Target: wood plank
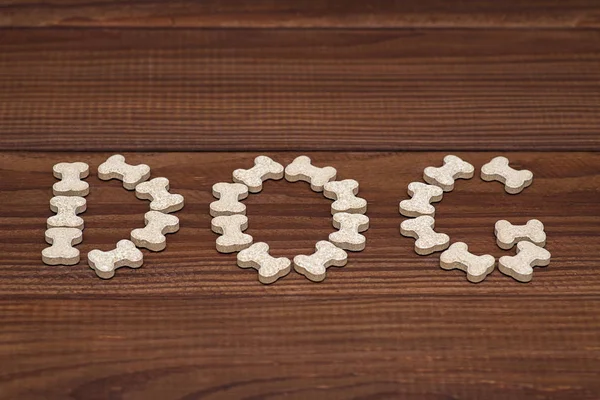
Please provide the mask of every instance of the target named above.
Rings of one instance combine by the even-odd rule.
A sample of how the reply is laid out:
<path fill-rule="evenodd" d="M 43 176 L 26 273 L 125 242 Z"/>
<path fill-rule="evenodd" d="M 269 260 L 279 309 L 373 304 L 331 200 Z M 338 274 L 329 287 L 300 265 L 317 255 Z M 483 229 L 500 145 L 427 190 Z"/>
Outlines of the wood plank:
<path fill-rule="evenodd" d="M 599 297 L 528 296 L 494 297 L 481 294 L 466 296 L 405 296 L 400 289 L 395 296 L 373 298 L 359 294 L 348 297 L 333 296 L 317 299 L 291 295 L 254 298 L 250 301 L 222 297 L 177 299 L 116 299 L 108 292 L 104 298 L 84 299 L 0 300 L 0 399 L 163 399 L 322 399 L 492 399 L 597 399 L 600 389 L 597 373 L 600 364 L 598 311 L 600 307 Z"/>
<path fill-rule="evenodd" d="M 251 2 L 240 0 L 215 0 L 127 1 L 115 2 L 111 0 L 57 0 L 42 2 L 35 0 L 0 0 L 0 27 L 46 27 L 50 26 L 73 27 L 156 27 L 299 28 L 449 28 L 476 28 L 532 27 L 555 28 L 600 27 L 600 6 L 596 0 L 571 0 L 567 2 L 552 0 L 530 0 L 526 2 L 518 0 L 483 0 L 452 2 L 441 0 L 374 0 L 366 2 L 355 0 L 338 1 L 332 0 L 305 0 L 301 2 L 289 0 L 255 0 Z"/>
<path fill-rule="evenodd" d="M 439 256 L 419 257 L 413 252 L 414 240 L 400 236 L 398 202 L 406 197 L 407 183 L 421 180 L 423 168 L 441 163 L 444 153 L 311 153 L 317 165 L 332 165 L 338 168 L 338 179 L 354 178 L 360 182 L 360 195 L 368 200 L 371 227 L 367 234 L 368 245 L 364 252 L 350 254 L 348 267 L 330 269 L 328 279 L 320 285 L 312 284 L 298 274 L 292 274 L 269 288 L 258 284 L 255 271 L 237 268 L 234 255 L 218 254 L 215 249 L 216 236 L 210 229 L 209 203 L 214 200 L 210 189 L 215 182 L 230 181 L 233 169 L 250 167 L 255 155 L 246 153 L 186 153 L 126 154 L 131 163 L 147 162 L 153 169 L 153 176 L 168 176 L 173 191 L 186 196 L 186 206 L 179 214 L 181 231 L 169 237 L 167 252 L 146 253 L 146 265 L 139 270 L 119 270 L 116 279 L 107 282 L 98 280 L 84 259 L 77 267 L 46 267 L 41 264 L 40 252 L 46 246 L 43 239 L 46 218 L 52 215 L 48 203 L 51 196 L 52 164 L 67 160 L 89 161 L 93 172 L 88 180 L 91 184 L 83 245 L 79 247 L 84 255 L 93 248 L 111 249 L 118 240 L 129 237 L 130 230 L 143 226 L 143 215 L 148 209 L 147 201 L 139 201 L 117 181 L 101 182 L 95 175 L 96 167 L 109 155 L 104 153 L 1 153 L 0 214 L 0 244 L 1 262 L 0 299 L 59 298 L 102 298 L 108 295 L 122 298 L 195 296 L 210 299 L 216 296 L 249 298 L 273 294 L 333 296 L 375 295 L 396 296 L 400 291 L 406 296 L 470 296 L 476 293 L 512 297 L 539 295 L 594 296 L 600 292 L 600 276 L 597 272 L 600 256 L 597 229 L 600 223 L 600 154 L 594 153 L 508 153 L 517 168 L 528 168 L 535 173 L 534 184 L 518 196 L 506 195 L 501 184 L 485 182 L 478 178 L 462 182 L 436 206 L 436 226 L 439 231 L 449 234 L 453 241 L 466 241 L 474 253 L 487 253 L 497 257 L 511 253 L 496 247 L 493 228 L 499 218 L 522 224 L 534 217 L 545 223 L 548 236 L 547 248 L 554 255 L 551 267 L 537 269 L 532 284 L 519 284 L 496 271 L 481 285 L 469 285 L 460 271 L 445 272 L 439 268 Z M 311 191 L 306 183 L 291 184 L 283 180 L 266 182 L 264 193 L 248 197 L 249 232 L 255 240 L 269 242 L 273 255 L 290 257 L 312 253 L 316 241 L 326 239 L 333 230 L 329 199 Z M 491 153 L 458 153 L 478 168 L 493 157 Z M 298 154 L 267 153 L 286 165 Z"/>
<path fill-rule="evenodd" d="M 1 152 L 0 157 L 0 255 L 0 399 L 122 398 L 126 399 L 321 398 L 492 399 L 597 399 L 600 389 L 596 373 L 600 367 L 600 291 L 598 226 L 600 222 L 600 153 L 507 153 L 515 167 L 532 169 L 535 183 L 517 196 L 505 194 L 501 184 L 474 179 L 459 182 L 436 207 L 436 229 L 449 234 L 453 241 L 466 241 L 473 252 L 499 256 L 513 253 L 496 247 L 492 225 L 502 217 L 519 224 L 536 217 L 545 223 L 552 260 L 547 268 L 536 268 L 532 283 L 521 284 L 495 271 L 482 284 L 469 284 L 462 272 L 440 270 L 437 255 L 421 257 L 413 252 L 414 240 L 399 236 L 398 201 L 407 198 L 406 184 L 421 179 L 423 167 L 440 164 L 444 152 L 372 153 L 309 152 L 316 165 L 335 165 L 340 179 L 353 178 L 361 182 L 360 195 L 369 201 L 367 247 L 363 252 L 350 254 L 347 267 L 329 269 L 326 281 L 315 285 L 294 272 L 269 287 L 259 284 L 254 271 L 237 268 L 234 255 L 217 254 L 208 213 L 212 183 L 230 180 L 232 170 L 250 166 L 254 153 L 125 153 L 130 163 L 147 162 L 154 176 L 168 176 L 173 192 L 184 194 L 187 206 L 179 213 L 181 231 L 168 237 L 168 248 L 162 253 L 145 253 L 145 265 L 138 270 L 120 269 L 114 279 L 102 282 L 86 265 L 85 256 L 92 248 L 108 249 L 142 223 L 148 204 L 122 188 L 119 181 L 99 182 L 95 170 L 109 153 L 63 153 Z M 310 252 L 315 242 L 331 233 L 330 201 L 309 189 L 309 184 L 267 181 L 262 193 L 248 197 L 249 234 L 270 244 L 273 255 L 289 257 Z M 66 160 L 88 162 L 91 167 L 90 186 L 81 264 L 71 267 L 45 267 L 40 260 L 52 182 L 51 165 Z M 466 153 L 457 153 L 478 168 L 494 155 L 488 152 Z M 285 164 L 297 153 L 266 153 Z"/>
<path fill-rule="evenodd" d="M 28 30 L 0 30 L 0 150 L 142 150 L 146 151 L 241 150 L 591 150 L 600 150 L 600 31 L 596 30 L 119 30 L 70 29 Z"/>

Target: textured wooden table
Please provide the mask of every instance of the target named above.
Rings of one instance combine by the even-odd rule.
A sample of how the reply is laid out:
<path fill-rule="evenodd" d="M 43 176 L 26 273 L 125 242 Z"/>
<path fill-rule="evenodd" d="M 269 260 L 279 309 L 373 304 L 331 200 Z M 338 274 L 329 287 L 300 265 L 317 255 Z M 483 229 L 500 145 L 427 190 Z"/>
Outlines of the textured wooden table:
<path fill-rule="evenodd" d="M 0 399 L 378 399 L 599 399 L 600 391 L 600 5 L 595 1 L 403 1 L 216 1 L 129 2 L 66 0 L 46 2 L 0 0 L 0 373 Z M 234 256 L 216 253 L 208 212 L 212 183 L 230 180 L 234 168 L 248 167 L 259 153 L 286 163 L 306 153 L 319 165 L 335 165 L 341 178 L 358 179 L 371 221 L 366 251 L 351 254 L 346 268 L 331 268 L 325 281 L 317 285 L 294 273 L 267 287 L 258 283 L 255 271 L 237 268 Z M 398 201 L 407 198 L 406 186 L 450 152 L 475 164 L 476 178 L 460 182 L 437 207 L 437 227 L 456 241 L 466 241 L 474 253 L 507 254 L 496 246 L 492 226 L 502 217 L 518 224 L 535 217 L 545 222 L 552 259 L 550 267 L 536 269 L 532 283 L 522 285 L 496 271 L 479 285 L 469 284 L 462 272 L 440 270 L 439 255 L 420 257 L 413 252 L 414 240 L 399 236 Z M 93 248 L 108 249 L 142 224 L 147 205 L 115 181 L 101 182 L 96 175 L 97 166 L 114 151 L 150 165 L 154 176 L 168 176 L 173 190 L 186 196 L 179 233 L 169 236 L 166 252 L 146 253 L 143 269 L 120 269 L 112 281 L 100 281 L 88 266 L 84 256 Z M 306 183 L 269 182 L 262 193 L 248 197 L 249 234 L 271 245 L 273 255 L 290 257 L 310 250 L 331 231 L 330 201 L 311 191 Z M 71 267 L 46 267 L 40 260 L 55 162 L 88 161 L 92 170 L 81 264 Z M 517 197 L 505 194 L 500 183 L 485 183 L 478 178 L 480 166 L 499 153 L 535 173 L 534 184 Z"/>

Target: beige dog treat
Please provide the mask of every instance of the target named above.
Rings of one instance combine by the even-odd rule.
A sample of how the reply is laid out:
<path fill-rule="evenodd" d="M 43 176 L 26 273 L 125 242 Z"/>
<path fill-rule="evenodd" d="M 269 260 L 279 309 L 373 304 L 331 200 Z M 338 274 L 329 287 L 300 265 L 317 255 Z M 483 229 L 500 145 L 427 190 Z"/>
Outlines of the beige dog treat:
<path fill-rule="evenodd" d="M 87 256 L 90 267 L 95 270 L 97 276 L 103 279 L 109 279 L 113 277 L 116 269 L 123 267 L 138 268 L 142 266 L 143 262 L 143 255 L 141 251 L 137 249 L 134 243 L 125 239 L 118 242 L 115 249 L 107 252 L 96 250 L 90 251 Z"/>
<path fill-rule="evenodd" d="M 339 230 L 338 232 L 334 232 L 329 235 L 329 241 L 339 247 L 346 250 L 353 251 L 361 251 L 365 248 L 366 240 L 365 236 L 359 233 L 366 231 L 369 227 L 369 219 L 366 215 L 340 212 L 333 215 L 333 226 Z"/>
<path fill-rule="evenodd" d="M 82 242 L 83 235 L 81 230 L 74 228 L 51 228 L 45 231 L 46 242 L 52 245 L 42 250 L 42 260 L 45 264 L 52 265 L 76 265 L 80 260 L 80 251 L 72 246 Z"/>
<path fill-rule="evenodd" d="M 496 180 L 505 184 L 505 191 L 510 194 L 518 194 L 525 188 L 532 184 L 533 174 L 530 170 L 515 170 L 509 166 L 509 160 L 505 157 L 500 156 L 494 158 L 489 162 L 481 167 L 481 178 L 485 181 L 491 181 Z"/>
<path fill-rule="evenodd" d="M 255 164 L 253 168 L 247 170 L 245 169 L 236 169 L 233 173 L 233 181 L 237 183 L 241 183 L 246 185 L 251 193 L 256 193 L 260 192 L 264 181 L 269 179 L 278 180 L 283 178 L 284 172 L 284 167 L 267 156 L 257 156 L 254 161 Z"/>
<path fill-rule="evenodd" d="M 86 178 L 89 174 L 89 167 L 87 163 L 80 162 L 67 163 L 64 162 L 53 165 L 53 175 L 62 181 L 54 183 L 53 188 L 53 194 L 56 196 L 87 196 L 89 193 L 89 184 L 81 179 Z"/>
<path fill-rule="evenodd" d="M 453 190 L 454 186 L 454 181 L 457 179 L 469 179 L 473 177 L 474 171 L 473 165 L 464 161 L 458 157 L 453 155 L 448 155 L 443 158 L 444 164 L 442 167 L 429 167 L 425 168 L 423 178 L 427 183 L 441 187 L 446 192 Z"/>
<path fill-rule="evenodd" d="M 445 270 L 458 269 L 466 272 L 468 280 L 473 283 L 478 283 L 485 279 L 493 270 L 495 266 L 495 258 L 488 254 L 479 256 L 469 253 L 467 244 L 460 242 L 452 244 L 448 249 L 441 254 L 440 259 L 440 267 Z"/>
<path fill-rule="evenodd" d="M 347 262 L 347 253 L 333 244 L 327 241 L 320 241 L 316 243 L 316 252 L 309 256 L 305 255 L 299 255 L 294 258 L 294 270 L 305 276 L 312 281 L 319 282 L 325 279 L 326 275 L 326 269 L 330 266 L 343 267 Z"/>
<path fill-rule="evenodd" d="M 246 185 L 238 183 L 228 183 L 223 182 L 214 184 L 212 188 L 213 196 L 220 200 L 210 203 L 210 215 L 214 217 L 221 216 L 225 216 L 239 214 L 246 215 L 246 205 L 238 201 L 248 197 L 248 188 Z"/>
<path fill-rule="evenodd" d="M 250 246 L 253 240 L 252 236 L 251 236 L 242 232 L 248 228 L 248 218 L 244 215 L 238 215 L 223 216 L 219 216 L 212 219 L 211 226 L 212 231 L 221 235 L 216 241 L 216 248 L 218 252 L 225 253 L 238 252 Z"/>
<path fill-rule="evenodd" d="M 499 270 L 504 274 L 512 277 L 516 280 L 522 282 L 527 282 L 531 281 L 533 272 L 533 267 L 538 266 L 542 267 L 549 265 L 551 257 L 551 253 L 545 249 L 527 241 L 522 241 L 517 243 L 517 255 L 513 256 L 504 256 L 499 259 Z"/>
<path fill-rule="evenodd" d="M 403 236 L 415 238 L 415 252 L 420 255 L 427 255 L 437 251 L 441 251 L 447 248 L 450 240 L 449 236 L 443 233 L 438 233 L 433 230 L 435 222 L 433 218 L 429 216 L 420 216 L 413 219 L 408 219 L 402 222 L 400 228 L 401 233 Z"/>
<path fill-rule="evenodd" d="M 184 204 L 184 197 L 179 194 L 172 194 L 168 192 L 169 188 L 169 180 L 163 177 L 159 177 L 145 182 L 140 183 L 135 187 L 136 197 L 142 199 L 151 200 L 150 207 L 151 210 L 158 211 L 165 213 L 169 213 L 177 211 L 183 208 Z"/>
<path fill-rule="evenodd" d="M 290 164 L 285 169 L 285 179 L 290 182 L 295 182 L 299 180 L 309 182 L 313 191 L 318 192 L 324 191 L 323 190 L 324 185 L 328 182 L 335 180 L 337 172 L 335 168 L 329 166 L 321 168 L 313 166 L 309 157 L 305 156 L 299 156 Z"/>
<path fill-rule="evenodd" d="M 123 186 L 128 190 L 133 190 L 140 183 L 147 180 L 150 175 L 150 168 L 147 164 L 130 165 L 125 162 L 125 157 L 117 154 L 110 157 L 98 167 L 98 177 L 102 180 L 118 179 L 123 182 Z"/>
<path fill-rule="evenodd" d="M 240 251 L 237 256 L 237 263 L 240 268 L 255 268 L 258 272 L 259 281 L 264 284 L 269 284 L 286 275 L 291 271 L 291 261 L 285 257 L 275 258 L 269 254 L 269 246 L 263 242 L 258 242 L 245 249 Z"/>
<path fill-rule="evenodd" d="M 364 214 L 367 209 L 367 201 L 364 199 L 356 196 L 359 190 L 359 185 L 357 181 L 352 179 L 346 179 L 341 181 L 333 181 L 325 183 L 323 192 L 325 197 L 331 199 L 335 200 L 332 204 L 331 209 L 331 213 L 334 214 L 342 212 Z"/>
<path fill-rule="evenodd" d="M 65 227 L 81 229 L 81 231 L 84 227 L 84 222 L 82 218 L 76 215 L 86 211 L 86 200 L 84 197 L 74 196 L 56 196 L 50 199 L 50 207 L 52 211 L 56 213 L 56 215 L 52 216 L 47 219 L 47 228 L 60 227 Z"/>
<path fill-rule="evenodd" d="M 135 229 L 131 232 L 131 241 L 138 247 L 146 248 L 152 251 L 161 251 L 165 249 L 166 245 L 166 239 L 165 234 L 178 232 L 179 228 L 179 219 L 175 216 L 156 211 L 150 211 L 145 214 L 145 228 Z"/>
<path fill-rule="evenodd" d="M 542 222 L 536 219 L 533 219 L 528 221 L 525 225 L 513 225 L 509 222 L 505 220 L 500 220 L 495 223 L 495 233 L 498 246 L 503 249 L 509 249 L 513 247 L 515 243 L 522 241 L 530 241 L 538 246 L 545 247 L 546 235 L 544 231 L 544 226 Z"/>
<path fill-rule="evenodd" d="M 417 217 L 423 215 L 428 215 L 433 217 L 435 214 L 435 207 L 429 203 L 442 201 L 443 191 L 439 186 L 425 184 L 420 182 L 413 182 L 408 185 L 408 193 L 412 199 L 400 201 L 399 210 L 402 215 L 409 217 Z"/>

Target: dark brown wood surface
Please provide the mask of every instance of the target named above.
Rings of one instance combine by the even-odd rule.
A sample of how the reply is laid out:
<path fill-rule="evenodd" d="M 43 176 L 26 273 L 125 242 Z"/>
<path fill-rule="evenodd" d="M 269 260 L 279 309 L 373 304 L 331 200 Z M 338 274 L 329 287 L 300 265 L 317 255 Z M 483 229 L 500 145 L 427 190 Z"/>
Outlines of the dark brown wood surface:
<path fill-rule="evenodd" d="M 242 27 L 263 28 L 329 28 L 333 27 L 350 28 L 458 27 L 483 28 L 575 28 L 600 27 L 600 6 L 596 0 L 501 0 L 481 0 L 459 1 L 433 0 L 304 0 L 300 1 L 288 0 L 172 0 L 168 1 L 152 0 L 136 1 L 92 0 L 0 0 L 0 26 L 15 27 L 69 26 L 84 27 L 217 27 L 238 28 Z"/>
<path fill-rule="evenodd" d="M 234 256 L 216 253 L 208 212 L 213 182 L 230 180 L 231 170 L 252 165 L 252 153 L 126 153 L 131 163 L 148 162 L 155 176 L 168 176 L 173 191 L 185 195 L 186 207 L 178 213 L 182 230 L 168 237 L 168 249 L 160 253 L 145 252 L 145 264 L 140 270 L 120 269 L 111 281 L 98 280 L 84 259 L 91 248 L 108 249 L 142 223 L 148 202 L 138 200 L 117 181 L 104 182 L 97 179 L 95 169 L 110 153 L 2 153 L 0 164 L 2 179 L 0 312 L 3 322 L 0 332 L 0 386 L 5 398 L 185 398 L 431 398 L 519 398 L 594 399 L 600 392 L 598 369 L 600 365 L 600 276 L 598 270 L 600 211 L 600 155 L 592 153 L 507 153 L 517 167 L 535 171 L 534 184 L 518 196 L 506 195 L 500 182 L 460 181 L 436 208 L 436 226 L 456 241 L 466 241 L 473 252 L 500 256 L 514 253 L 497 248 L 492 225 L 502 217 L 519 224 L 536 217 L 545 223 L 552 260 L 550 267 L 536 269 L 532 283 L 521 284 L 496 271 L 479 285 L 468 283 L 463 272 L 439 269 L 439 254 L 422 257 L 413 253 L 414 240 L 399 235 L 398 202 L 407 197 L 406 184 L 421 179 L 423 167 L 440 164 L 444 153 L 309 153 L 316 164 L 336 166 L 340 178 L 355 178 L 361 183 L 361 195 L 369 201 L 368 246 L 362 253 L 350 253 L 347 267 L 329 269 L 326 281 L 316 285 L 294 272 L 269 287 L 258 283 L 255 271 L 237 268 Z M 276 257 L 310 253 L 316 241 L 331 233 L 330 201 L 301 182 L 268 181 L 262 193 L 248 197 L 249 232 L 256 241 L 267 241 Z M 88 161 L 92 169 L 82 253 L 83 261 L 75 267 L 45 267 L 40 260 L 52 182 L 51 165 L 62 160 Z M 492 153 L 457 153 L 478 168 L 492 157 Z M 293 153 L 266 153 L 286 164 L 294 158 Z"/>
<path fill-rule="evenodd" d="M 0 122 L 2 126 L 0 150 L 109 150 L 120 151 L 253 150 L 494 150 L 600 150 L 600 30 L 237 30 L 173 30 L 20 29 L 0 31 Z"/>
<path fill-rule="evenodd" d="M 38 400 L 259 399 L 560 399 L 597 400 L 600 395 L 600 3 L 591 0 L 359 1 L 222 0 L 174 1 L 0 0 L 0 399 Z M 368 200 L 370 223 L 365 251 L 351 254 L 345 268 L 329 268 L 326 281 L 316 284 L 293 272 L 269 287 L 259 283 L 255 271 L 237 268 L 235 256 L 216 253 L 208 210 L 213 183 L 230 180 L 233 169 L 250 167 L 259 153 L 286 163 L 306 153 L 319 165 L 335 165 L 341 177 L 360 181 L 360 195 Z M 493 227 L 498 218 L 521 224 L 534 217 L 545 223 L 552 260 L 548 267 L 535 269 L 533 281 L 524 285 L 495 271 L 482 283 L 470 284 L 461 271 L 443 271 L 439 266 L 439 254 L 421 257 L 413 252 L 414 240 L 400 236 L 398 203 L 407 197 L 407 183 L 420 180 L 425 166 L 438 165 L 451 151 L 476 165 L 476 177 L 462 181 L 436 207 L 436 227 L 478 254 L 506 255 L 495 243 Z M 93 248 L 108 250 L 142 224 L 148 205 L 115 181 L 103 182 L 96 177 L 97 166 L 116 151 L 133 163 L 148 162 L 154 175 L 170 178 L 172 190 L 185 196 L 187 206 L 178 213 L 182 230 L 168 237 L 168 249 L 155 254 L 144 250 L 145 264 L 140 270 L 119 269 L 112 281 L 99 280 L 87 265 L 86 254 Z M 246 199 L 253 240 L 268 242 L 275 257 L 307 254 L 333 231 L 330 202 L 303 182 L 268 181 L 263 192 Z M 80 264 L 72 267 L 45 266 L 41 260 L 55 162 L 88 161 L 92 170 Z M 517 196 L 507 195 L 499 182 L 485 183 L 478 176 L 482 164 L 502 153 L 517 167 L 534 171 L 534 184 Z"/>

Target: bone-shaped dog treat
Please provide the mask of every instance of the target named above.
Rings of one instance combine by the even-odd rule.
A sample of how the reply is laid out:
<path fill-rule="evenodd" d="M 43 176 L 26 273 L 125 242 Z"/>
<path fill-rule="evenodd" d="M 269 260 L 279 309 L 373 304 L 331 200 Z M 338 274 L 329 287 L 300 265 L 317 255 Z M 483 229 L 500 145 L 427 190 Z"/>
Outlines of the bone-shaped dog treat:
<path fill-rule="evenodd" d="M 320 241 L 315 244 L 316 252 L 309 256 L 305 255 L 299 255 L 293 258 L 295 272 L 296 271 L 305 276 L 310 280 L 315 282 L 319 282 L 325 279 L 326 275 L 326 269 L 331 266 L 343 267 L 347 262 L 347 253 L 333 244 L 327 241 Z"/>
<path fill-rule="evenodd" d="M 214 184 L 212 188 L 213 196 L 220 200 L 210 203 L 210 215 L 214 217 L 240 214 L 245 215 L 247 206 L 239 201 L 248 197 L 248 188 L 246 185 L 238 183 L 228 183 L 223 182 Z"/>
<path fill-rule="evenodd" d="M 52 211 L 56 213 L 56 215 L 52 216 L 47 219 L 47 228 L 60 227 L 65 227 L 81 229 L 81 231 L 84 227 L 84 222 L 82 218 L 76 215 L 86 211 L 86 200 L 84 197 L 74 196 L 55 196 L 50 201 L 50 207 Z"/>
<path fill-rule="evenodd" d="M 445 270 L 458 269 L 466 272 L 468 280 L 473 283 L 478 283 L 485 279 L 493 270 L 495 266 L 495 258 L 489 254 L 478 256 L 469 252 L 467 244 L 462 242 L 458 242 L 452 244 L 448 249 L 441 254 L 440 259 L 440 267 Z"/>
<path fill-rule="evenodd" d="M 133 190 L 140 183 L 147 180 L 150 175 L 150 168 L 147 164 L 132 165 L 125 163 L 125 157 L 117 154 L 110 157 L 98 167 L 98 177 L 102 180 L 118 179 L 123 182 L 123 186 L 128 190 Z"/>
<path fill-rule="evenodd" d="M 528 221 L 525 225 L 513 225 L 509 222 L 505 220 L 500 220 L 495 223 L 495 233 L 498 246 L 503 249 L 509 249 L 513 247 L 515 243 L 522 241 L 530 241 L 538 246 L 545 247 L 546 235 L 544 231 L 544 226 L 542 222 L 536 219 L 533 219 Z"/>
<path fill-rule="evenodd" d="M 283 178 L 284 174 L 284 167 L 267 156 L 257 156 L 254 161 L 255 165 L 250 169 L 236 169 L 233 173 L 233 181 L 237 183 L 241 183 L 246 185 L 251 193 L 256 193 L 260 192 L 264 181 L 269 179 L 278 180 Z"/>
<path fill-rule="evenodd" d="M 134 243 L 125 239 L 118 242 L 115 249 L 105 252 L 106 251 L 94 250 L 90 251 L 87 256 L 90 267 L 95 270 L 97 276 L 103 279 L 109 279 L 113 277 L 116 269 L 123 267 L 138 268 L 142 266 L 143 262 L 143 255 L 141 251 L 137 249 Z"/>
<path fill-rule="evenodd" d="M 211 224 L 212 231 L 221 235 L 216 241 L 216 248 L 218 252 L 225 253 L 238 252 L 250 246 L 253 240 L 252 236 L 251 236 L 242 232 L 248 228 L 248 218 L 244 215 L 238 215 L 223 216 L 219 216 L 212 219 Z"/>
<path fill-rule="evenodd" d="M 499 270 L 504 274 L 512 277 L 516 280 L 522 282 L 527 282 L 531 281 L 533 272 L 533 267 L 537 266 L 542 267 L 549 265 L 551 257 L 551 253 L 545 249 L 527 241 L 522 241 L 517 243 L 517 255 L 513 256 L 504 256 L 499 259 Z"/>
<path fill-rule="evenodd" d="M 313 191 L 318 192 L 323 191 L 324 185 L 328 182 L 335 180 L 337 172 L 335 168 L 328 166 L 321 168 L 313 166 L 309 157 L 305 156 L 299 156 L 290 164 L 285 169 L 285 179 L 290 182 L 295 182 L 300 180 L 309 182 Z"/>
<path fill-rule="evenodd" d="M 367 201 L 364 199 L 356 196 L 359 190 L 359 185 L 357 181 L 352 179 L 347 179 L 340 181 L 333 181 L 325 183 L 323 193 L 325 197 L 335 200 L 332 204 L 331 209 L 331 213 L 334 214 L 342 212 L 364 214 L 367 209 Z"/>
<path fill-rule="evenodd" d="M 333 226 L 339 230 L 338 232 L 334 232 L 329 235 L 329 241 L 339 247 L 346 250 L 353 251 L 361 251 L 365 248 L 366 240 L 365 236 L 359 233 L 366 231 L 369 227 L 369 218 L 366 216 L 361 214 L 337 213 L 333 215 Z"/>
<path fill-rule="evenodd" d="M 51 228 L 45 231 L 46 242 L 52 245 L 42 250 L 42 260 L 45 264 L 52 265 L 76 265 L 80 260 L 80 251 L 72 246 L 82 242 L 83 232 L 76 228 Z"/>
<path fill-rule="evenodd" d="M 425 168 L 423 178 L 427 183 L 441 187 L 445 192 L 452 191 L 454 187 L 454 181 L 460 178 L 465 179 L 469 179 L 473 177 L 474 171 L 473 165 L 464 161 L 458 157 L 453 155 L 448 155 L 443 158 L 444 164 L 442 167 L 429 167 Z"/>
<path fill-rule="evenodd" d="M 184 204 L 184 197 L 179 194 L 172 194 L 168 192 L 169 188 L 169 180 L 163 177 L 159 177 L 145 182 L 140 183 L 135 187 L 136 197 L 142 199 L 151 200 L 150 207 L 151 210 L 158 211 L 165 213 L 169 213 L 177 211 L 183 208 Z"/>
<path fill-rule="evenodd" d="M 87 177 L 89 174 L 89 167 L 87 163 L 80 162 L 67 163 L 64 162 L 53 165 L 53 175 L 62 181 L 54 183 L 53 188 L 53 194 L 56 196 L 87 196 L 89 193 L 89 184 L 81 179 Z"/>
<path fill-rule="evenodd" d="M 399 210 L 402 215 L 409 217 L 417 217 L 423 215 L 428 215 L 433 217 L 435 214 L 435 207 L 429 203 L 442 201 L 443 191 L 439 186 L 425 184 L 420 182 L 413 182 L 408 185 L 408 193 L 412 199 L 400 201 Z"/>
<path fill-rule="evenodd" d="M 525 188 L 532 184 L 533 174 L 530 170 L 515 170 L 509 166 L 509 160 L 505 157 L 500 156 L 494 158 L 489 162 L 481 167 L 481 178 L 485 181 L 491 181 L 496 180 L 505 184 L 505 191 L 510 194 L 518 194 Z"/>
<path fill-rule="evenodd" d="M 146 248 L 152 251 L 161 251 L 165 249 L 166 245 L 166 239 L 165 234 L 177 232 L 179 229 L 179 219 L 175 216 L 156 211 L 150 211 L 145 214 L 145 228 L 135 229 L 131 232 L 131 241 L 138 247 Z"/>
<path fill-rule="evenodd" d="M 400 228 L 401 233 L 403 236 L 415 238 L 415 252 L 420 255 L 427 255 L 437 251 L 441 251 L 447 248 L 450 240 L 449 236 L 443 233 L 438 233 L 433 230 L 435 222 L 433 217 L 428 216 L 420 216 L 413 219 L 408 219 L 402 222 Z"/>
<path fill-rule="evenodd" d="M 258 242 L 245 249 L 240 251 L 237 256 L 237 263 L 240 268 L 253 268 L 257 270 L 259 281 L 264 284 L 269 284 L 286 275 L 291 271 L 291 261 L 285 257 L 275 258 L 269 254 L 269 246 L 263 242 Z"/>

